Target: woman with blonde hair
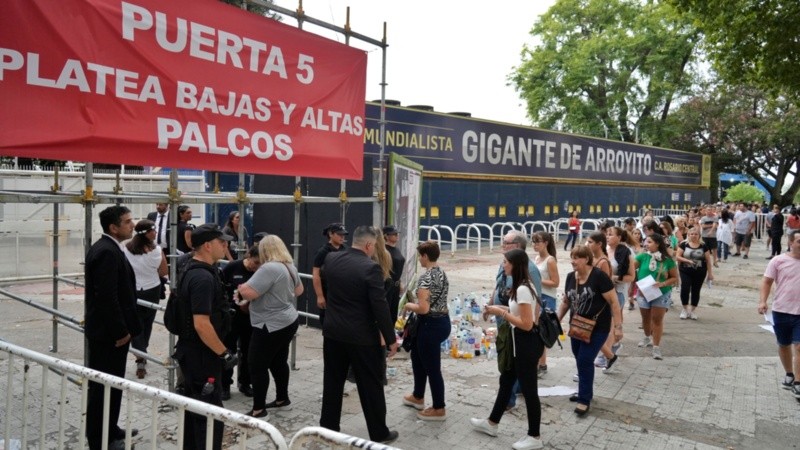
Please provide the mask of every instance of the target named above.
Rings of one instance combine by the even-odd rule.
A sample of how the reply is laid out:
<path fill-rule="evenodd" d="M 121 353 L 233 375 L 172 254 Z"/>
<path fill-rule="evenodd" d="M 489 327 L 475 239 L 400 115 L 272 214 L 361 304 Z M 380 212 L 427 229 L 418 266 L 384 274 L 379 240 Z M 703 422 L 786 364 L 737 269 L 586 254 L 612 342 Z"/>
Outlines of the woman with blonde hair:
<path fill-rule="evenodd" d="M 253 393 L 253 408 L 246 414 L 255 417 L 267 417 L 268 409 L 279 410 L 287 409 L 291 404 L 288 394 L 288 387 L 290 370 L 288 364 L 289 346 L 298 328 L 298 314 L 296 308 L 296 297 L 302 294 L 304 287 L 293 264 L 293 260 L 283 241 L 277 235 L 268 235 L 259 242 L 259 258 L 262 264 L 253 276 L 245 283 L 239 286 L 238 291 L 242 299 L 250 301 L 249 311 L 252 330 L 249 352 L 249 360 Z M 270 403 L 266 403 L 266 397 L 269 384 L 269 372 L 273 375 L 276 387 L 276 399 Z"/>

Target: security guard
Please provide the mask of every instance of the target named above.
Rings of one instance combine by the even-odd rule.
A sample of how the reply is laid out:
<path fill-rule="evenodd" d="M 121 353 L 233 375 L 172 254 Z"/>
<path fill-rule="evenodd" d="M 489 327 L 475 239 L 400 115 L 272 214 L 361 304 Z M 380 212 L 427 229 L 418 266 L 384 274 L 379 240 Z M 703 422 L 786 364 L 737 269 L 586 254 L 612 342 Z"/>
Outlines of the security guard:
<path fill-rule="evenodd" d="M 223 370 L 234 368 L 239 358 L 225 347 L 223 340 L 231 325 L 230 307 L 225 297 L 223 284 L 218 270 L 213 264 L 224 257 L 228 242 L 231 238 L 223 233 L 216 224 L 210 223 L 195 228 L 190 235 L 195 254 L 186 268 L 178 287 L 179 296 L 184 314 L 185 332 L 180 335 L 174 355 L 184 375 L 185 395 L 201 401 L 223 407 L 221 398 Z M 206 417 L 188 412 L 185 417 L 184 448 L 205 449 L 206 435 Z M 223 430 L 223 422 L 215 421 L 213 429 L 213 450 L 221 449 Z"/>

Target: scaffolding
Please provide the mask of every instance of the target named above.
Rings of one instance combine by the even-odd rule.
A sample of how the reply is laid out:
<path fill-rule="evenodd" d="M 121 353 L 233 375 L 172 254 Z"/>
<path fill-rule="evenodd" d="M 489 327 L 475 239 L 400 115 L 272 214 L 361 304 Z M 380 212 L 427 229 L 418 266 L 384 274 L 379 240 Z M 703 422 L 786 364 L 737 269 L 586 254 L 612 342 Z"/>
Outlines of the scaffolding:
<path fill-rule="evenodd" d="M 92 161 L 84 164 L 85 183 L 82 190 L 62 190 L 61 175 L 57 166 L 52 172 L 38 171 L 39 175 L 52 176 L 53 183 L 48 191 L 0 190 L 0 202 L 7 204 L 18 203 L 53 204 L 52 243 L 52 280 L 53 284 L 52 309 L 15 296 L 9 297 L 53 314 L 51 352 L 58 352 L 58 327 L 60 323 L 80 331 L 83 322 L 69 317 L 59 317 L 58 306 L 58 282 L 67 281 L 59 274 L 59 204 L 79 204 L 83 206 L 84 232 L 84 255 L 92 244 L 93 213 L 97 204 L 121 204 L 134 205 L 168 203 L 172 212 L 181 204 L 237 204 L 240 216 L 244 217 L 245 207 L 249 204 L 294 204 L 293 256 L 296 263 L 299 255 L 301 205 L 305 203 L 339 203 L 343 223 L 347 206 L 351 203 L 373 203 L 373 225 L 382 226 L 384 221 L 386 196 L 384 185 L 385 160 L 384 151 L 386 67 L 386 51 L 388 47 L 386 36 L 386 23 L 383 24 L 383 36 L 380 40 L 352 31 L 350 21 L 350 11 L 348 6 L 345 25 L 340 27 L 306 15 L 300 0 L 298 8 L 294 11 L 259 0 L 242 0 L 243 9 L 248 4 L 256 5 L 296 19 L 300 30 L 306 22 L 343 35 L 348 46 L 351 38 L 379 47 L 382 55 L 380 135 L 380 150 L 372 197 L 348 197 L 346 190 L 346 180 L 341 180 L 341 191 L 338 197 L 304 196 L 300 188 L 301 177 L 295 177 L 295 190 L 286 194 L 257 194 L 245 192 L 245 173 L 239 173 L 237 192 L 220 192 L 216 176 L 212 192 L 183 192 L 179 190 L 177 169 L 171 169 L 169 176 L 169 184 L 166 192 L 125 192 L 122 187 L 120 170 L 115 173 L 116 182 L 111 191 L 96 191 L 94 187 L 94 170 Z M 170 391 L 174 388 L 174 368 L 168 366 Z M 170 214 L 171 229 L 177 229 L 178 221 L 177 214 Z M 175 283 L 176 264 L 170 264 L 170 282 Z M 176 248 L 177 233 L 170 233 L 170 248 Z M 243 237 L 244 221 L 240 221 L 239 237 Z M 170 334 L 169 341 L 170 349 L 175 345 L 174 336 Z M 84 345 L 84 359 L 88 354 Z M 9 295 L 0 289 L 0 294 Z M 16 281 L 7 278 L 5 282 Z"/>

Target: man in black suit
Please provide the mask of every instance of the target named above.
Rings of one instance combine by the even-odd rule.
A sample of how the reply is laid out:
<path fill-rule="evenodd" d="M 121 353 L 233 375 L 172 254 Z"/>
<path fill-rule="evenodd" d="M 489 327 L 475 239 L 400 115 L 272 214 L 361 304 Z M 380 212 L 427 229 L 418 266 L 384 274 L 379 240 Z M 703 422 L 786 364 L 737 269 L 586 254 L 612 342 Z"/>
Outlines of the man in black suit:
<path fill-rule="evenodd" d="M 85 258 L 85 291 L 86 313 L 84 330 L 88 345 L 88 366 L 93 369 L 124 378 L 130 339 L 141 332 L 141 327 L 136 311 L 136 294 L 135 275 L 123 252 L 121 241 L 131 238 L 134 226 L 129 209 L 123 206 L 111 206 L 100 212 L 99 217 L 104 234 L 91 247 Z M 89 386 L 87 414 L 87 434 L 90 450 L 101 449 L 103 440 L 103 412 L 104 386 L 90 381 Z M 109 423 L 107 438 L 109 449 L 124 448 L 124 431 L 117 426 L 119 416 L 122 391 L 112 388 L 110 392 Z"/>
<path fill-rule="evenodd" d="M 147 215 L 147 219 L 151 220 L 155 223 L 156 229 L 156 242 L 164 251 L 167 255 L 172 254 L 169 247 L 170 229 L 169 204 L 165 203 L 156 203 L 156 211 L 152 212 Z"/>
<path fill-rule="evenodd" d="M 342 252 L 329 253 L 326 257 L 323 269 L 327 284 L 326 317 L 323 326 L 323 349 L 324 369 L 323 394 L 320 426 L 339 432 L 344 384 L 349 366 L 353 368 L 360 400 L 371 441 L 386 443 L 393 442 L 399 435 L 386 427 L 386 406 L 383 385 L 383 363 L 385 355 L 379 336 L 383 336 L 391 357 L 395 354 L 398 346 L 385 297 L 383 277 L 380 266 L 372 260 L 377 239 L 376 230 L 371 227 L 361 226 L 353 233 L 352 247 Z"/>

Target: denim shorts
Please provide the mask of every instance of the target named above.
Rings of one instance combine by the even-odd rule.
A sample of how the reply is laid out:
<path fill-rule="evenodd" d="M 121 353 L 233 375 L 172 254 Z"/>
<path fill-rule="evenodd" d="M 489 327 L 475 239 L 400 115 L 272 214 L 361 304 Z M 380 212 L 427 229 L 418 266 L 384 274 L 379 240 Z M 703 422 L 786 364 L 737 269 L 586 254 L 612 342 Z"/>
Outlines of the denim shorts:
<path fill-rule="evenodd" d="M 661 295 L 661 296 L 650 302 L 647 301 L 641 294 L 642 293 L 638 293 L 636 298 L 638 304 L 641 309 L 650 309 L 653 307 L 658 307 L 668 309 L 671 303 L 670 292 L 668 292 Z"/>
<path fill-rule="evenodd" d="M 782 346 L 787 346 L 793 344 L 800 344 L 800 315 L 797 315 L 773 311 L 772 314 L 774 326 L 773 327 L 778 344 Z"/>
<path fill-rule="evenodd" d="M 541 296 L 542 300 L 545 305 L 545 307 L 551 309 L 552 311 L 556 311 L 556 299 L 546 294 L 542 294 Z"/>

